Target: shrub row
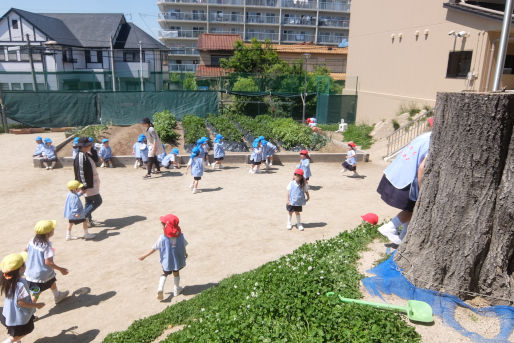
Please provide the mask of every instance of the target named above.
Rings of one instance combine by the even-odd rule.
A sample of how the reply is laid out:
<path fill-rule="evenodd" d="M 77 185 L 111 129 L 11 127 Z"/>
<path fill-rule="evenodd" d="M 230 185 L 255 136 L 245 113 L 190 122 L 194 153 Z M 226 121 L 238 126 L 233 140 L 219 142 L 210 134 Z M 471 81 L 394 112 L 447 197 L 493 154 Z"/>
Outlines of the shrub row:
<path fill-rule="evenodd" d="M 209 136 L 208 132 L 205 126 L 205 121 L 204 119 L 194 115 L 185 115 L 182 120 L 182 124 L 184 129 L 185 141 L 186 144 L 195 144 L 197 140 L 204 136 L 207 137 Z"/>
<path fill-rule="evenodd" d="M 215 129 L 216 133 L 219 133 L 223 135 L 225 140 L 235 142 L 243 142 L 243 135 L 239 129 L 237 128 L 232 120 L 226 116 L 222 115 L 212 115 L 212 114 L 207 117 L 207 122 L 211 124 Z"/>
<path fill-rule="evenodd" d="M 153 123 L 156 131 L 163 142 L 168 143 L 175 143 L 180 136 L 175 130 L 177 127 L 177 121 L 174 115 L 168 110 L 165 110 L 160 112 L 156 112 L 153 116 Z"/>

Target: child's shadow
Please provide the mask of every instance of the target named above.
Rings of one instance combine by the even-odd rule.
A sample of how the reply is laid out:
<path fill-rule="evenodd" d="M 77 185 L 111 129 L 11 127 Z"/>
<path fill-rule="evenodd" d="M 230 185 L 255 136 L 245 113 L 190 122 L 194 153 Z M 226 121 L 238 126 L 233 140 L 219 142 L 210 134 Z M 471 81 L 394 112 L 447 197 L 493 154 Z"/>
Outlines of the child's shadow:
<path fill-rule="evenodd" d="M 39 318 L 39 320 L 49 317 L 53 315 L 64 313 L 73 310 L 83 307 L 87 307 L 99 305 L 101 301 L 105 301 L 113 297 L 116 293 L 115 291 L 111 291 L 103 293 L 104 294 L 94 295 L 90 294 L 91 290 L 89 287 L 83 287 L 73 292 L 71 296 L 67 298 L 57 305 L 50 309 L 47 314 Z"/>
<path fill-rule="evenodd" d="M 215 188 L 204 188 L 200 189 L 200 193 L 207 192 L 212 192 L 219 191 L 223 189 L 222 187 L 217 187 Z"/>
<path fill-rule="evenodd" d="M 235 166 L 224 166 L 220 169 L 223 170 L 223 169 L 227 170 L 234 169 L 238 169 L 241 167 Z"/>
<path fill-rule="evenodd" d="M 67 343 L 72 342 L 83 343 L 92 342 L 96 338 L 100 331 L 97 329 L 90 330 L 79 334 L 75 333 L 75 331 L 78 327 L 76 325 L 65 330 L 62 330 L 60 334 L 56 336 L 52 337 L 47 337 L 38 339 L 33 343 Z"/>
<path fill-rule="evenodd" d="M 169 177 L 178 176 L 182 176 L 183 174 L 184 173 L 180 172 L 166 171 L 166 170 L 161 173 L 161 177 Z"/>
<path fill-rule="evenodd" d="M 313 223 L 304 223 L 302 224 L 304 228 L 313 228 L 324 227 L 328 224 L 325 222 L 317 222 Z"/>
<path fill-rule="evenodd" d="M 351 178 L 360 179 L 364 179 L 368 176 L 364 175 L 358 174 L 360 175 L 349 175 L 346 177 Z"/>
<path fill-rule="evenodd" d="M 313 186 L 309 185 L 309 190 L 316 191 L 321 189 L 322 188 L 324 187 L 320 186 Z"/>
<path fill-rule="evenodd" d="M 119 235 L 119 232 L 110 232 L 110 231 L 122 229 L 140 221 L 144 221 L 148 218 L 144 216 L 135 215 L 126 217 L 106 219 L 99 227 L 109 227 L 109 229 L 104 229 L 97 233 L 97 234 L 93 239 L 93 241 L 101 241 L 111 236 Z"/>
<path fill-rule="evenodd" d="M 208 283 L 206 284 L 205 284 L 185 286 L 181 294 L 186 296 L 193 295 L 200 293 L 210 288 L 218 285 L 218 283 Z M 169 296 L 165 299 L 160 302 L 170 302 L 173 298 L 173 292 L 168 292 Z"/>

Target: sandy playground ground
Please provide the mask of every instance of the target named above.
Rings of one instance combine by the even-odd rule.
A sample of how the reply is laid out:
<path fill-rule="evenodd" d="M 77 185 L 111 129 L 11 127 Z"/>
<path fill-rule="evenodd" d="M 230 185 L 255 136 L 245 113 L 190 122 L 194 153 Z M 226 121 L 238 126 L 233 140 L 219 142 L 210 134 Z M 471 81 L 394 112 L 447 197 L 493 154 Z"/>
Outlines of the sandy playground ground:
<path fill-rule="evenodd" d="M 339 173 L 340 164 L 312 163 L 311 198 L 302 215 L 305 231 L 286 230 L 286 188 L 295 165 L 275 166 L 266 174 L 248 175 L 248 165 L 230 165 L 225 170 L 205 173 L 200 183 L 201 192 L 193 195 L 188 187 L 193 177 L 183 175 L 185 168 L 168 172 L 149 180 L 143 180 L 144 171 L 131 168 L 99 169 L 103 204 L 94 214 L 94 218 L 104 223 L 90 231 L 99 234 L 93 241 L 64 241 L 66 222 L 63 217 L 63 207 L 67 192 L 65 183 L 73 178 L 72 167 L 50 171 L 32 168 L 31 155 L 35 146 L 34 135 L 4 135 L 0 137 L 2 154 L 0 194 L 2 203 L 0 214 L 0 255 L 21 251 L 32 237 L 35 222 L 42 219 L 57 219 L 58 223 L 52 240 L 56 253 L 55 263 L 70 270 L 69 276 L 57 275 L 59 290 L 69 290 L 73 295 L 55 307 L 50 291 L 42 294 L 39 300 L 48 304 L 36 313 L 40 318 L 35 324 L 35 331 L 24 340 L 30 342 L 100 342 L 108 333 L 126 328 L 135 320 L 159 312 L 172 303 L 190 298 L 228 276 L 250 270 L 290 252 L 304 243 L 331 237 L 360 223 L 362 214 L 375 211 L 381 219 L 392 217 L 397 211 L 381 201 L 376 189 L 386 164 L 381 159 L 383 150 L 372 151 L 370 163 L 360 163 L 359 172 L 366 178 L 350 178 Z M 181 285 L 185 287 L 183 294 L 174 299 L 171 295 L 173 280 L 168 278 L 163 303 L 156 300 L 156 288 L 161 271 L 157 253 L 141 262 L 136 258 L 148 250 L 162 233 L 159 216 L 168 213 L 176 213 L 189 244 L 187 266 L 181 273 Z M 424 342 L 440 342 L 457 341 L 461 336 L 440 324 L 424 330 Z M 64 133 L 44 134 L 58 143 L 64 139 Z M 81 228 L 76 226 L 73 233 L 80 235 Z"/>

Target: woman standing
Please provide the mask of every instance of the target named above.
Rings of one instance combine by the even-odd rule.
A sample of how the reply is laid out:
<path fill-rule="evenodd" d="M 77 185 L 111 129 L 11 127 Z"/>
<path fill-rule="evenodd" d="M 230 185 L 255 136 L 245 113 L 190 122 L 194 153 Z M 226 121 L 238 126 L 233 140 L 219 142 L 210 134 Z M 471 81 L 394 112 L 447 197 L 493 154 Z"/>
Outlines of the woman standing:
<path fill-rule="evenodd" d="M 146 179 L 151 177 L 152 166 L 155 165 L 157 170 L 155 173 L 161 173 L 159 163 L 157 159 L 157 156 L 163 153 L 162 143 L 149 118 L 146 117 L 142 119 L 141 124 L 146 128 L 146 132 L 148 151 L 148 159 L 147 174 L 142 178 Z"/>

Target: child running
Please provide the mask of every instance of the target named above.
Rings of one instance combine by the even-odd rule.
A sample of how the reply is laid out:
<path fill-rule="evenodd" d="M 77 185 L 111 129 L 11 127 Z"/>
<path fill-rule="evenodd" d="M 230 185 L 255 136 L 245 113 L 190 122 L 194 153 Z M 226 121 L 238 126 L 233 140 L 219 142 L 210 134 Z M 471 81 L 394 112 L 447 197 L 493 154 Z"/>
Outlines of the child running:
<path fill-rule="evenodd" d="M 146 138 L 144 134 L 140 134 L 142 135 L 139 135 L 137 142 L 134 143 L 133 148 L 133 154 L 136 160 L 134 166 L 135 170 L 136 169 L 141 166 L 142 168 L 143 164 L 141 155 L 141 151 L 140 147 L 142 143 L 143 145 L 143 140 Z"/>
<path fill-rule="evenodd" d="M 174 278 L 174 289 L 173 294 L 175 297 L 179 295 L 183 289 L 180 285 L 180 278 L 179 271 L 186 266 L 186 260 L 187 256 L 186 249 L 187 242 L 184 237 L 179 226 L 179 218 L 172 214 L 168 214 L 168 215 L 160 217 L 163 233 L 151 249 L 145 254 L 138 258 L 142 261 L 147 257 L 157 251 L 160 253 L 160 261 L 162 266 L 163 272 L 159 280 L 157 295 L 157 300 L 163 300 L 163 294 L 165 282 L 168 275 L 173 274 Z"/>
<path fill-rule="evenodd" d="M 72 180 L 67 183 L 67 187 L 69 191 L 66 199 L 64 211 L 64 217 L 68 219 L 69 223 L 65 239 L 68 241 L 77 239 L 78 237 L 72 236 L 71 232 L 73 225 L 77 225 L 82 223 L 84 234 L 83 238 L 87 240 L 94 238 L 97 235 L 88 233 L 87 221 L 85 217 L 85 212 L 81 201 L 79 197 L 83 194 L 82 191 L 83 184 L 76 180 Z"/>
<path fill-rule="evenodd" d="M 252 165 L 251 169 L 249 171 L 250 174 L 260 173 L 260 167 L 262 160 L 262 141 L 258 138 L 256 138 L 253 143 L 252 145 L 253 149 L 251 154 L 250 161 Z"/>
<path fill-rule="evenodd" d="M 181 166 L 176 160 L 176 156 L 180 155 L 179 154 L 179 150 L 177 148 L 173 148 L 171 152 L 163 158 L 161 163 L 162 167 L 166 168 L 167 169 L 171 169 L 176 168 L 180 170 Z"/>
<path fill-rule="evenodd" d="M 56 222 L 55 220 L 42 220 L 36 223 L 34 230 L 36 234 L 34 238 L 29 241 L 26 250 L 28 252 L 27 263 L 27 267 L 25 271 L 25 277 L 28 282 L 29 289 L 36 287 L 42 292 L 50 288 L 54 296 L 55 303 L 57 304 L 63 300 L 68 296 L 69 291 L 60 292 L 57 288 L 56 281 L 56 275 L 54 270 L 58 270 L 63 275 L 68 275 L 68 270 L 55 264 L 53 260 L 54 256 L 54 251 L 49 240 L 53 235 Z M 36 302 L 35 297 L 32 302 Z"/>
<path fill-rule="evenodd" d="M 186 176 L 191 167 L 191 173 L 193 177 L 193 182 L 190 186 L 194 195 L 198 192 L 198 185 L 199 181 L 203 175 L 204 170 L 203 163 L 203 159 L 201 156 L 201 148 L 197 146 L 197 147 L 193 148 L 192 151 L 191 156 L 186 169 Z"/>
<path fill-rule="evenodd" d="M 274 144 L 264 139 L 260 142 L 262 142 L 263 152 L 262 151 L 263 157 L 262 157 L 265 162 L 266 168 L 266 169 L 270 169 L 268 168 L 273 165 L 273 155 L 277 152 L 277 148 Z"/>
<path fill-rule="evenodd" d="M 27 252 L 9 254 L 3 258 L 1 262 L 0 289 L 0 294 L 5 295 L 4 305 L 0 319 L 3 325 L 6 326 L 9 338 L 3 341 L 3 343 L 12 343 L 21 342 L 22 338 L 30 333 L 34 330 L 34 314 L 36 309 L 40 309 L 46 304 L 42 303 L 34 303 L 31 297 L 28 283 L 22 276 L 25 271 L 25 262 L 27 258 Z"/>
<path fill-rule="evenodd" d="M 33 154 L 33 157 L 41 157 L 43 152 L 44 145 L 43 142 L 42 138 L 43 137 L 37 136 L 35 140 L 36 142 L 36 149 Z"/>
<path fill-rule="evenodd" d="M 296 226 L 299 231 L 303 231 L 304 229 L 301 223 L 301 219 L 300 214 L 302 211 L 302 207 L 310 198 L 308 191 L 308 186 L 304 178 L 304 171 L 299 168 L 295 170 L 293 179 L 286 188 L 287 190 L 287 199 L 286 208 L 288 212 L 288 220 L 286 228 L 291 231 L 292 225 L 291 221 L 293 212 L 296 214 Z"/>
<path fill-rule="evenodd" d="M 206 137 L 201 137 L 197 142 L 197 146 L 201 149 L 200 154 L 200 155 L 205 162 L 207 166 L 210 166 L 209 159 L 209 155 L 208 155 L 210 148 L 208 144 L 208 140 L 210 140 Z"/>
<path fill-rule="evenodd" d="M 101 167 L 105 167 L 112 168 L 112 150 L 110 146 L 109 145 L 109 140 L 105 138 L 105 139 L 102 140 L 102 145 L 98 152 L 100 159 L 102 162 Z"/>
<path fill-rule="evenodd" d="M 216 168 L 216 165 L 219 169 L 223 169 L 222 162 L 224 159 L 225 155 L 224 140 L 224 136 L 220 134 L 217 134 L 214 141 L 214 158 L 215 162 L 213 163 L 212 164 L 212 169 Z"/>
<path fill-rule="evenodd" d="M 340 172 L 345 174 L 346 170 L 352 171 L 354 176 L 358 176 L 356 165 L 357 161 L 356 160 L 356 154 L 355 150 L 356 146 L 354 142 L 352 141 L 348 143 L 348 150 L 346 159 L 342 164 L 343 168 Z"/>
<path fill-rule="evenodd" d="M 45 164 L 46 170 L 50 170 L 54 168 L 56 163 L 57 159 L 55 151 L 55 147 L 56 146 L 52 145 L 52 140 L 49 138 L 45 138 L 44 141 L 43 151 L 42 152 L 43 162 L 44 166 Z"/>
<path fill-rule="evenodd" d="M 309 155 L 307 150 L 301 150 L 300 154 L 301 158 L 300 164 L 296 167 L 302 169 L 304 172 L 303 176 L 306 181 L 307 184 L 309 180 L 311 175 L 310 165 L 311 159 Z"/>

